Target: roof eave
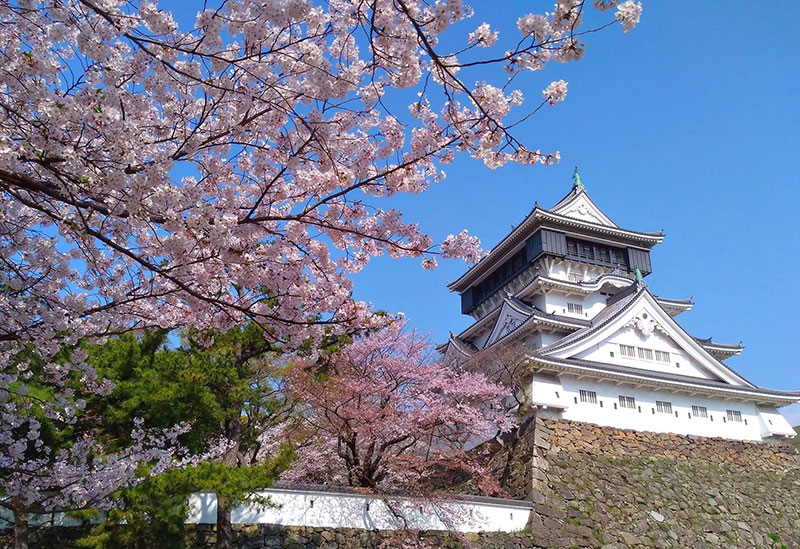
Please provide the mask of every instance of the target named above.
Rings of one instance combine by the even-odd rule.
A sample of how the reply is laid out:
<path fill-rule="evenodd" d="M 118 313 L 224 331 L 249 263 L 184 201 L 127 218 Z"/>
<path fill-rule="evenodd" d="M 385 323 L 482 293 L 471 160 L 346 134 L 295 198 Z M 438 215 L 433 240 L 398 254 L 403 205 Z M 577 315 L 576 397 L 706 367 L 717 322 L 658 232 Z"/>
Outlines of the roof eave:
<path fill-rule="evenodd" d="M 662 231 L 651 233 L 633 231 L 617 227 L 613 227 L 590 222 L 554 213 L 548 210 L 540 209 L 535 209 L 532 214 L 538 218 L 547 220 L 562 224 L 627 238 L 633 241 L 637 241 L 650 245 L 649 248 L 664 241 L 665 235 Z"/>

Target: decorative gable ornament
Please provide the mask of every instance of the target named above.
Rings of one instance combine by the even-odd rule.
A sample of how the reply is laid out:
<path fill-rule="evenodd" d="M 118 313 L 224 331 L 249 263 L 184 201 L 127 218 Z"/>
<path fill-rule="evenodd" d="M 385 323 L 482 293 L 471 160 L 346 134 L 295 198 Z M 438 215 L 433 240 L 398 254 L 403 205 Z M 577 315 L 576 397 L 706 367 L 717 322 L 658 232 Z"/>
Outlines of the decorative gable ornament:
<path fill-rule="evenodd" d="M 665 331 L 651 316 L 644 312 L 632 319 L 627 325 L 632 325 L 635 330 L 641 335 L 645 337 L 648 337 L 657 329 L 665 334 Z"/>

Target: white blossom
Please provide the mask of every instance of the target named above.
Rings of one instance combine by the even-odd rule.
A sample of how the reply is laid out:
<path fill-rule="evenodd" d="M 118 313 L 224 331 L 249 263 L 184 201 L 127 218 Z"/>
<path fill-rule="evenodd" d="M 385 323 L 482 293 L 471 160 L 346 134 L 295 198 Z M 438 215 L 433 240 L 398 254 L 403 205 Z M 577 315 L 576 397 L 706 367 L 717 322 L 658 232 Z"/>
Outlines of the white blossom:
<path fill-rule="evenodd" d="M 476 30 L 469 34 L 468 39 L 469 42 L 474 43 L 482 47 L 491 47 L 497 42 L 499 31 L 492 32 L 489 23 L 482 23 Z"/>
<path fill-rule="evenodd" d="M 563 80 L 554 81 L 549 84 L 546 89 L 542 92 L 544 97 L 549 103 L 552 106 L 564 100 L 567 93 L 567 82 Z"/>
<path fill-rule="evenodd" d="M 628 32 L 633 29 L 635 25 L 639 22 L 642 10 L 642 6 L 641 2 L 634 2 L 634 0 L 627 0 L 617 6 L 616 19 L 622 22 L 623 26 L 624 32 Z"/>

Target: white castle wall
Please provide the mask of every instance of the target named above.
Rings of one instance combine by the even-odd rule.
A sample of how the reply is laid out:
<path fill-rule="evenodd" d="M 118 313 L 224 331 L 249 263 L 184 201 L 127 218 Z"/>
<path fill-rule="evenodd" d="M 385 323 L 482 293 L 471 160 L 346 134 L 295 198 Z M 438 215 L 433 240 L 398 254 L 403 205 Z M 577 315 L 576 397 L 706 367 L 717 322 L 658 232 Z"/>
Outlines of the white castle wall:
<path fill-rule="evenodd" d="M 740 440 L 762 440 L 774 433 L 790 432 L 791 428 L 788 423 L 775 409 L 760 408 L 751 403 L 699 395 L 690 395 L 598 381 L 585 378 L 580 380 L 573 376 L 562 375 L 560 387 L 550 381 L 543 383 L 537 381 L 535 375 L 532 385 L 532 401 L 537 402 L 549 402 L 553 405 L 541 413 L 556 417 L 606 426 L 656 432 L 726 438 Z M 580 389 L 597 392 L 598 404 L 592 404 L 580 402 Z M 623 409 L 619 407 L 619 395 L 634 397 L 636 404 L 636 409 Z M 672 414 L 654 412 L 657 400 L 672 403 Z M 707 407 L 708 418 L 690 417 L 693 405 Z M 727 421 L 726 410 L 736 410 L 741 412 L 743 422 Z"/>
<path fill-rule="evenodd" d="M 434 504 L 426 500 L 396 497 L 389 500 L 391 507 L 403 517 L 398 518 L 383 499 L 375 496 L 352 493 L 340 493 L 310 489 L 289 489 L 271 488 L 259 494 L 268 497 L 278 507 L 261 507 L 251 504 L 237 506 L 232 511 L 232 522 L 236 524 L 267 524 L 331 528 L 358 528 L 370 530 L 394 530 L 398 529 L 445 530 L 463 532 L 493 531 L 510 532 L 522 530 L 527 525 L 531 505 L 527 502 L 489 498 L 477 498 L 470 500 L 456 500 Z M 187 522 L 205 524 L 216 522 L 217 503 L 215 493 L 196 493 L 190 497 L 190 516 Z"/>
<path fill-rule="evenodd" d="M 618 331 L 607 340 L 580 353 L 579 357 L 594 361 L 631 367 L 637 367 L 653 371 L 698 377 L 704 379 L 717 379 L 680 349 L 671 339 L 656 331 L 646 337 L 638 333 L 631 326 Z M 670 363 L 665 363 L 654 360 L 642 359 L 638 357 L 632 358 L 622 356 L 619 348 L 620 344 L 668 352 L 670 353 Z"/>
<path fill-rule="evenodd" d="M 580 294 L 568 294 L 555 291 L 550 291 L 544 297 L 545 306 L 544 310 L 549 313 L 578 318 L 585 320 L 590 320 L 606 307 L 607 296 L 603 296 L 598 291 L 587 296 Z M 574 303 L 582 305 L 583 310 L 583 314 L 574 314 L 569 312 L 568 303 Z"/>

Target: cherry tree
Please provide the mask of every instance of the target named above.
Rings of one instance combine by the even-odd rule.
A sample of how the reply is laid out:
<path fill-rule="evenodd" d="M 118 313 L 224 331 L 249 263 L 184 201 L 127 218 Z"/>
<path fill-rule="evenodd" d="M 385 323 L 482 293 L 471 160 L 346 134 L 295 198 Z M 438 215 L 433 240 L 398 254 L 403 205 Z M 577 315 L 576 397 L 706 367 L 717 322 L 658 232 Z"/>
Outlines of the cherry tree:
<path fill-rule="evenodd" d="M 294 444 L 299 447 L 296 461 L 286 478 L 293 480 L 321 480 L 374 490 L 401 489 L 425 494 L 443 473 L 462 473 L 475 479 L 483 491 L 494 492 L 497 486 L 474 459 L 467 456 L 469 448 L 513 427 L 513 422 L 501 403 L 508 390 L 501 385 L 489 382 L 483 374 L 443 365 L 425 337 L 406 329 L 405 323 L 398 321 L 360 338 L 322 362 L 299 362 L 289 375 L 289 387 L 304 408 L 301 431 L 294 433 Z"/>
<path fill-rule="evenodd" d="M 485 24 L 471 26 L 460 50 L 444 49 L 439 43 L 442 33 L 458 32 L 473 11 L 460 0 L 271 0 L 228 0 L 204 7 L 188 24 L 148 0 L 21 0 L 0 3 L 0 365 L 0 404 L 5 419 L 0 426 L 0 491 L 9 498 L 40 501 L 43 488 L 28 481 L 32 470 L 60 471 L 63 464 L 93 473 L 105 470 L 83 458 L 103 452 L 88 438 L 81 458 L 52 451 L 36 435 L 34 384 L 47 387 L 47 414 L 67 421 L 80 410 L 81 394 L 109 390 L 78 354 L 67 360 L 52 359 L 61 350 L 131 330 L 180 327 L 223 331 L 249 321 L 261 326 L 265 337 L 289 351 L 329 335 L 381 325 L 367 304 L 351 299 L 351 276 L 377 255 L 420 258 L 424 267 L 434 268 L 438 256 L 478 260 L 478 240 L 464 231 L 445 238 L 438 246 L 417 224 L 384 205 L 386 196 L 425 191 L 458 152 L 494 168 L 508 162 L 550 164 L 558 161 L 558 152 L 542 152 L 517 140 L 512 129 L 540 108 L 563 101 L 568 87 L 562 80 L 548 85 L 525 106 L 523 93 L 512 85 L 517 75 L 582 57 L 586 34 L 617 23 L 627 32 L 639 20 L 641 5 L 633 1 L 595 0 L 592 4 L 606 20 L 588 28 L 582 24 L 589 6 L 586 0 L 559 0 L 549 13 L 521 15 L 516 36 L 502 37 Z M 420 91 L 407 110 L 390 110 L 405 88 Z M 496 66 L 495 82 L 469 83 L 468 74 Z M 107 473 L 102 485 L 122 482 L 127 476 Z M 41 369 L 20 354 L 31 351 L 44 363 Z M 53 478 L 47 491 L 75 486 Z"/>

